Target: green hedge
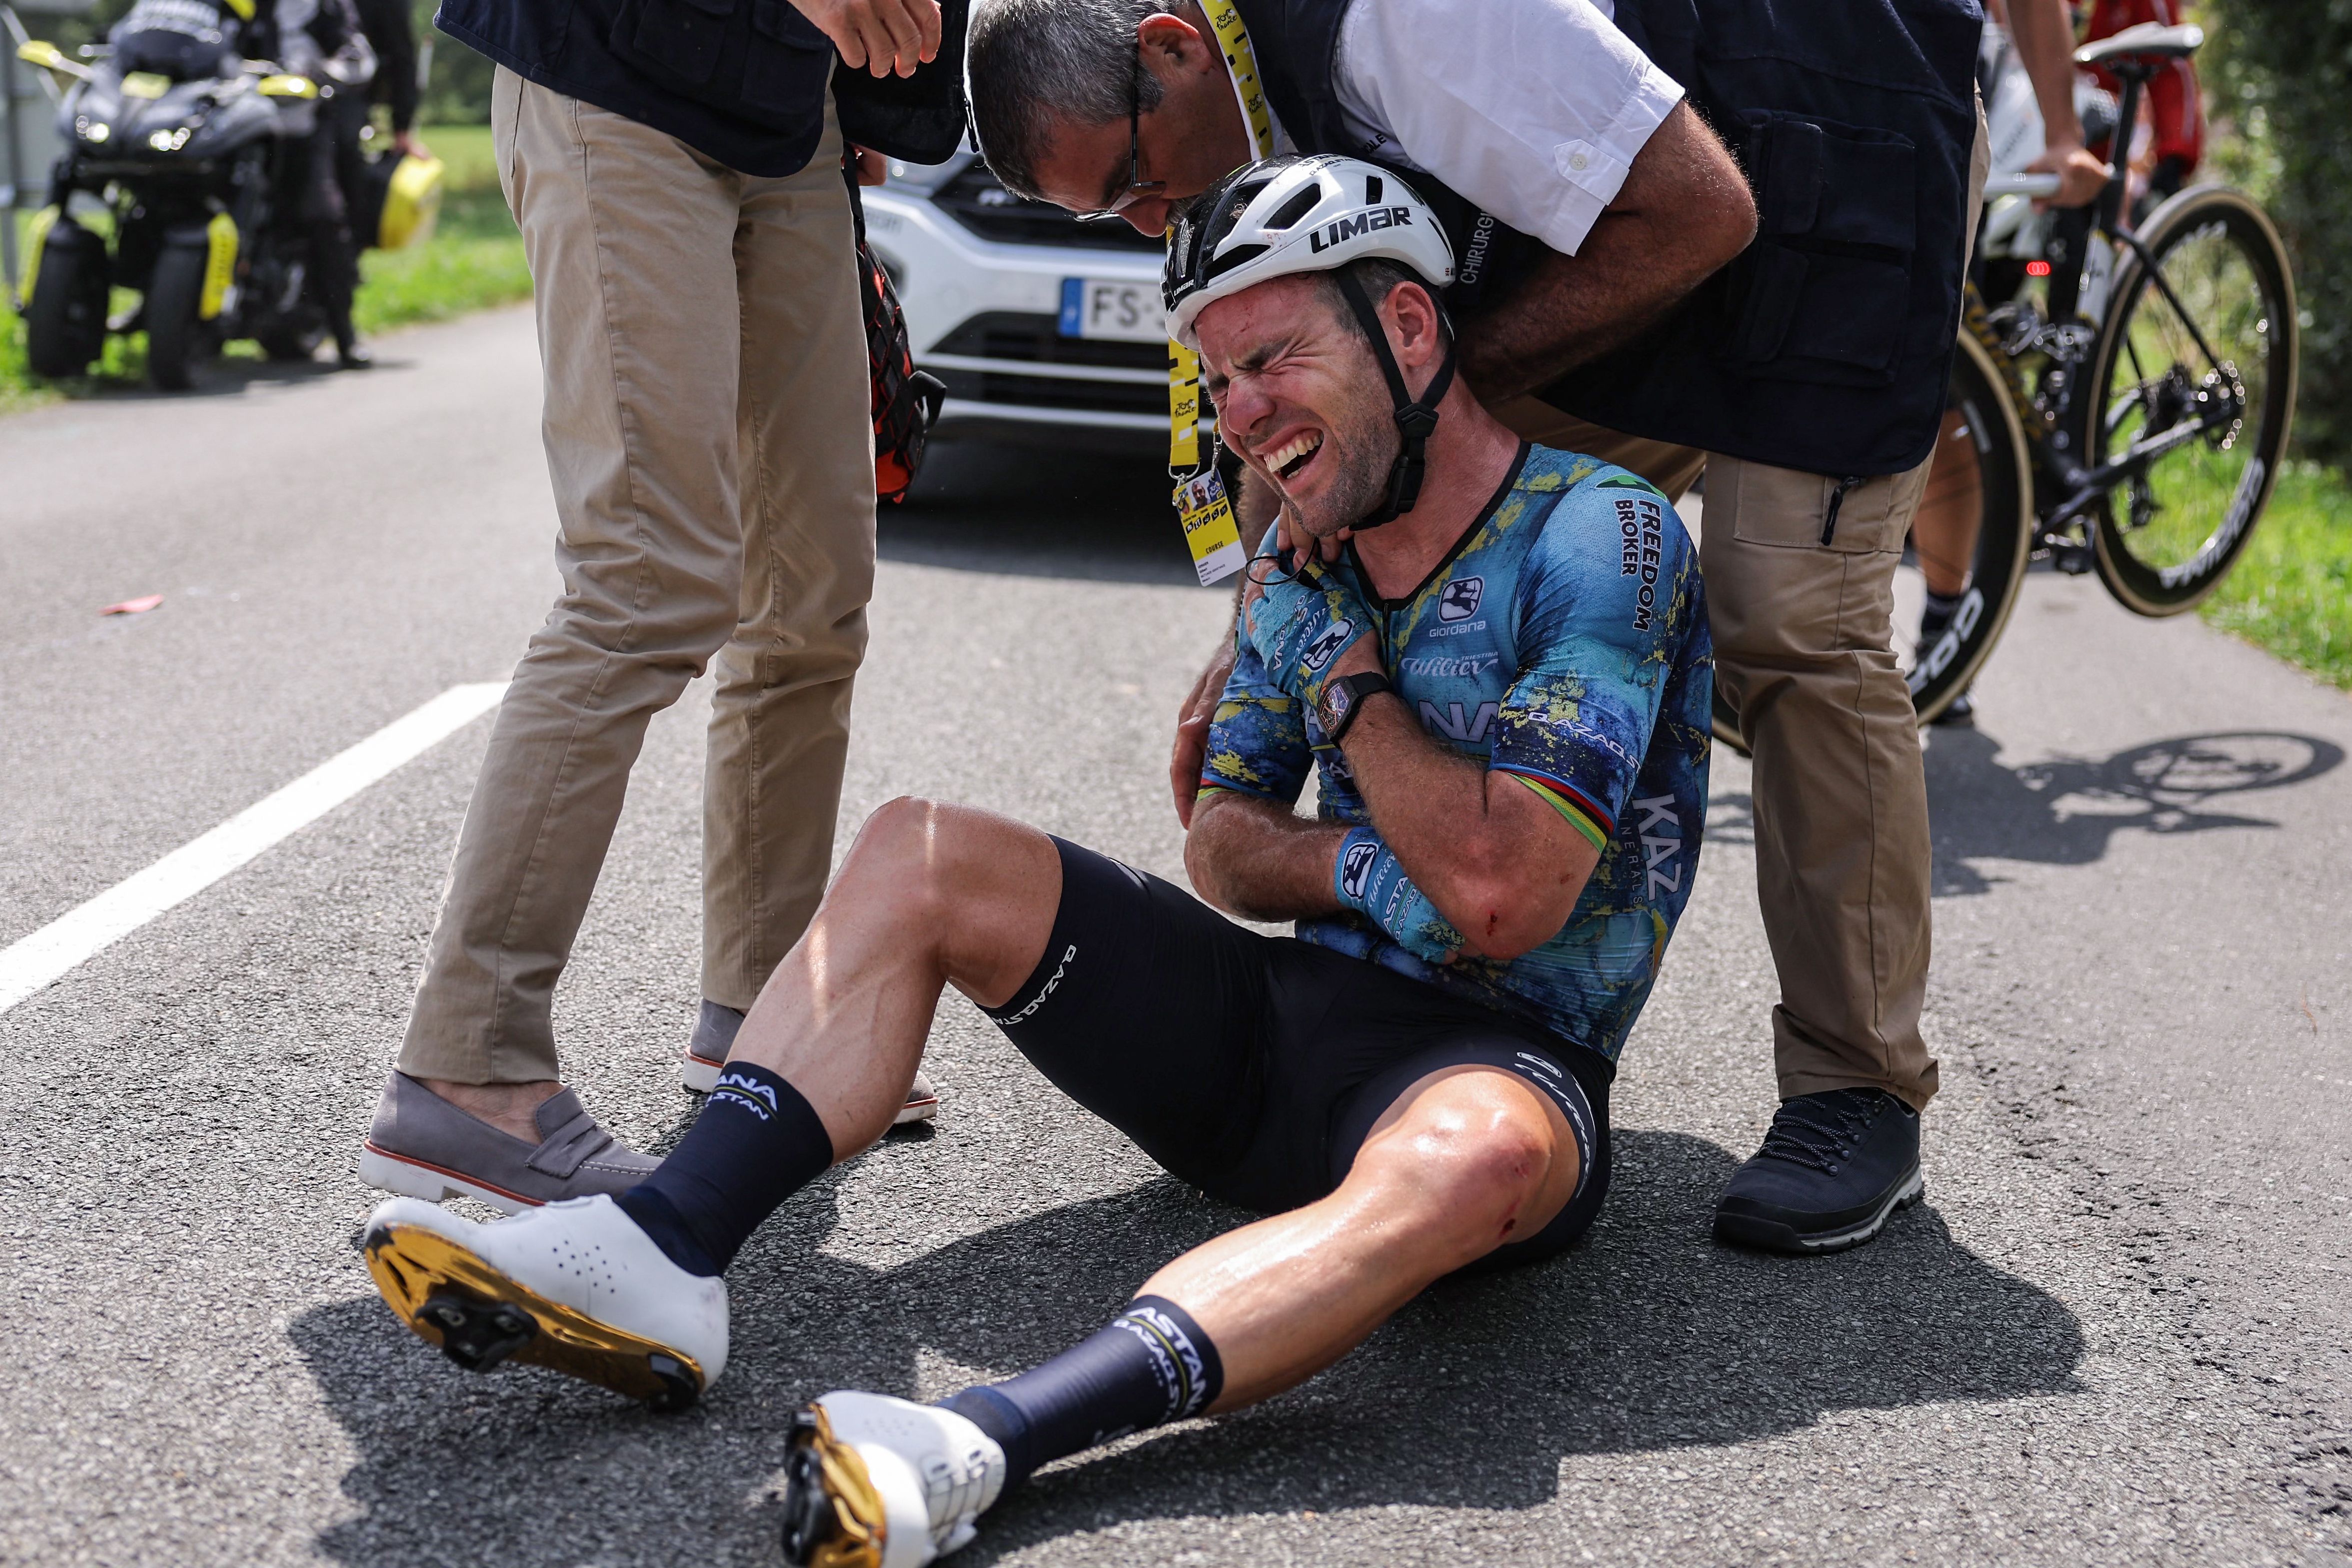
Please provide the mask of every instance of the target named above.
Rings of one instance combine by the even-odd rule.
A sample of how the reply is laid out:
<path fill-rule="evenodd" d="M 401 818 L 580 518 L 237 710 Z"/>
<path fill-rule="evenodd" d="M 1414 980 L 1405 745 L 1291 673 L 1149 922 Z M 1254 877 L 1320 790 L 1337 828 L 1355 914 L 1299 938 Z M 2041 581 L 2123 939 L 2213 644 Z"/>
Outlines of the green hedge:
<path fill-rule="evenodd" d="M 2215 108 L 2223 174 L 2249 184 L 2279 223 L 2294 257 L 2304 332 L 2295 437 L 2301 454 L 2341 469 L 2352 465 L 2352 0 L 2210 0 L 2203 12 L 2213 37 L 2200 63 Z"/>

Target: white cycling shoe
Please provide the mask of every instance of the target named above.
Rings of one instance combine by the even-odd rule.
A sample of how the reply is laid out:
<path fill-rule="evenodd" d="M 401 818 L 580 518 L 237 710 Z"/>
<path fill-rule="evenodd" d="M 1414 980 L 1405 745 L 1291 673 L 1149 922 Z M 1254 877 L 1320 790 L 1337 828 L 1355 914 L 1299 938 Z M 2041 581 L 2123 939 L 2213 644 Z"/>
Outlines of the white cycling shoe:
<path fill-rule="evenodd" d="M 392 1197 L 373 1211 L 362 1244 L 367 1265 L 383 1299 L 412 1330 L 467 1370 L 488 1371 L 506 1360 L 543 1365 L 666 1409 L 684 1409 L 719 1378 L 726 1363 L 729 1335 L 728 1297 L 723 1280 L 696 1276 L 679 1268 L 608 1196 L 548 1203 L 491 1224 L 476 1223 L 415 1197 Z"/>
<path fill-rule="evenodd" d="M 971 1542 L 977 1517 L 994 1503 L 1006 1483 L 1007 1463 L 1002 1448 L 969 1419 L 943 1408 L 867 1393 L 836 1390 L 795 1416 L 787 1469 L 783 1554 L 795 1568 L 918 1568 Z"/>

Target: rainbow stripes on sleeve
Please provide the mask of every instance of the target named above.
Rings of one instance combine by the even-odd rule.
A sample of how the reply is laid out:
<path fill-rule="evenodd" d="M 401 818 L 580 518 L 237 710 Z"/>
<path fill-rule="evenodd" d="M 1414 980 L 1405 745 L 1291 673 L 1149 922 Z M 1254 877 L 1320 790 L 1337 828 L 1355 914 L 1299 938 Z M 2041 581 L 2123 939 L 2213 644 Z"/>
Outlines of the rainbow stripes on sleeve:
<path fill-rule="evenodd" d="M 1490 771 L 1505 774 L 1524 785 L 1549 804 L 1599 852 L 1605 852 L 1615 829 L 1614 815 L 1566 780 L 1517 765 L 1496 765 Z"/>

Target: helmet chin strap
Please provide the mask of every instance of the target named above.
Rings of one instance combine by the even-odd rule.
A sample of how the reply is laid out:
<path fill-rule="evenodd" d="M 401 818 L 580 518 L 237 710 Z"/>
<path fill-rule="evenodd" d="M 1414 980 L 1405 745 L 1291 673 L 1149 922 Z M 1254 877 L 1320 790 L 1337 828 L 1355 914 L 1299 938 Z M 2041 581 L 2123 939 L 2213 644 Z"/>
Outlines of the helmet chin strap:
<path fill-rule="evenodd" d="M 1441 365 L 1419 402 L 1412 397 L 1375 309 L 1355 277 L 1343 267 L 1333 278 L 1370 342 L 1394 402 L 1394 416 L 1401 438 L 1401 450 L 1391 469 L 1387 496 L 1381 506 L 1349 527 L 1359 531 L 1380 526 L 1412 509 L 1417 499 L 1425 469 L 1425 444 L 1438 424 L 1438 405 L 1449 389 L 1455 371 L 1456 345 L 1450 338 Z"/>

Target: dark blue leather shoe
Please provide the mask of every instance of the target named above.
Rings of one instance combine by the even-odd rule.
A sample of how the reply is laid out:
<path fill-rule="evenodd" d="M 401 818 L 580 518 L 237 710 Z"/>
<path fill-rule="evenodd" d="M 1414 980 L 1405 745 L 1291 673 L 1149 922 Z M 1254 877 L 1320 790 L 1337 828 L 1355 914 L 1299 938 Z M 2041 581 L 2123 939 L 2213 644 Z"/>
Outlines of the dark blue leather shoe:
<path fill-rule="evenodd" d="M 1826 1253 L 1854 1247 L 1874 1239 L 1894 1212 L 1922 1197 L 1919 1115 L 1895 1097 L 1872 1088 L 1820 1092 L 1783 1101 L 1758 1154 L 1737 1169 L 1718 1199 L 1714 1231 L 1718 1239 L 1737 1245 L 1793 1254 Z"/>

